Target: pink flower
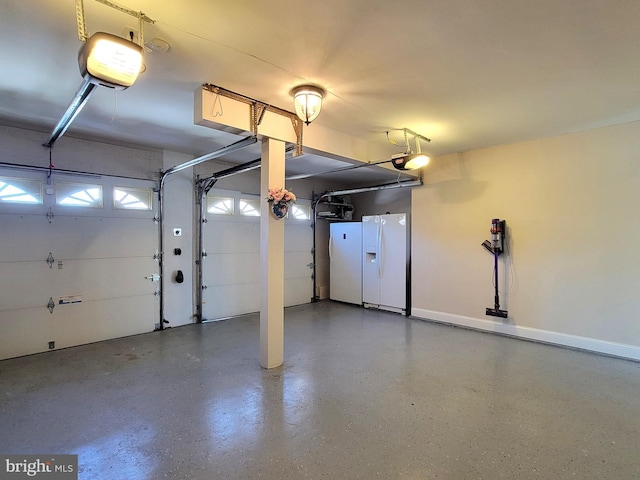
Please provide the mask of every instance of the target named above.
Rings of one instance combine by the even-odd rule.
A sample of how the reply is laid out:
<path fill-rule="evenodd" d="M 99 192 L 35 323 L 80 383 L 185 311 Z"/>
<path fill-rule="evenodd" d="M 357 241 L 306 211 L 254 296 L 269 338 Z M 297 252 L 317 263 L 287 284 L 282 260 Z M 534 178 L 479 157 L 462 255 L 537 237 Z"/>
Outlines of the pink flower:
<path fill-rule="evenodd" d="M 284 188 L 269 188 L 268 191 L 268 195 L 267 200 L 270 201 L 279 202 L 283 201 L 287 202 L 291 201 L 296 202 L 297 198 L 294 193 L 289 191 Z"/>

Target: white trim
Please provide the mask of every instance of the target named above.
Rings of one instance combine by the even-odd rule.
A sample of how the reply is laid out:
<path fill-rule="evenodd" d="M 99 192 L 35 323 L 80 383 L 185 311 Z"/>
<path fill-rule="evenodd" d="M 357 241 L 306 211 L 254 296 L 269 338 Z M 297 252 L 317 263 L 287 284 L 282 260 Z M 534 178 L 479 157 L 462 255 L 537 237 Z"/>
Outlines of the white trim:
<path fill-rule="evenodd" d="M 411 316 L 418 318 L 476 329 L 526 339 L 573 348 L 585 350 L 640 361 L 640 347 L 601 340 L 528 327 L 519 326 L 502 322 L 422 309 L 412 307 Z"/>

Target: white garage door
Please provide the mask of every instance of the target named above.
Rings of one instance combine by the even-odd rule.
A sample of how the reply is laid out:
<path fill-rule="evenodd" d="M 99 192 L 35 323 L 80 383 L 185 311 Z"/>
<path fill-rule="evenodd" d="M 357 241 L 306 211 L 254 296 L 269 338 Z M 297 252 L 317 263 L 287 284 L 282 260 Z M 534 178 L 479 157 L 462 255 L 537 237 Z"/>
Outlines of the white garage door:
<path fill-rule="evenodd" d="M 261 198 L 233 191 L 212 189 L 207 198 L 207 221 L 203 226 L 203 250 L 207 253 L 203 260 L 203 298 L 202 312 L 203 320 L 213 320 L 260 311 L 260 222 L 259 213 Z M 284 219 L 285 225 L 285 307 L 311 302 L 313 288 L 311 267 L 313 242 L 310 215 L 310 204 L 308 200 L 299 199 L 290 209 L 288 217 Z"/>
<path fill-rule="evenodd" d="M 126 179 L 69 175 L 54 173 L 48 178 L 47 172 L 33 172 L 8 169 L 0 171 L 0 292 L 0 358 L 8 358 L 146 332 L 153 331 L 159 317 L 159 302 L 156 294 L 159 284 L 153 282 L 153 273 L 158 274 L 158 262 L 153 258 L 158 248 L 158 227 L 155 221 L 155 199 L 153 182 Z"/>

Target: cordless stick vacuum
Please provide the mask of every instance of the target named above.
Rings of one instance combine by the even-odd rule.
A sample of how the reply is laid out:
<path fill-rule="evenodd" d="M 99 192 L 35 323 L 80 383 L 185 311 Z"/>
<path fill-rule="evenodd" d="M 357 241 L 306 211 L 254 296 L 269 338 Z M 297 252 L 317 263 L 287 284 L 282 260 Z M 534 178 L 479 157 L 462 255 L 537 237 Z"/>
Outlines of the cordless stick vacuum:
<path fill-rule="evenodd" d="M 498 257 L 504 250 L 505 224 L 505 220 L 496 219 L 492 219 L 491 228 L 491 242 L 485 240 L 482 244 L 482 246 L 494 255 L 494 271 L 495 285 L 494 308 L 486 308 L 486 315 L 503 318 L 507 318 L 508 314 L 507 310 L 501 310 L 499 301 L 498 262 Z"/>

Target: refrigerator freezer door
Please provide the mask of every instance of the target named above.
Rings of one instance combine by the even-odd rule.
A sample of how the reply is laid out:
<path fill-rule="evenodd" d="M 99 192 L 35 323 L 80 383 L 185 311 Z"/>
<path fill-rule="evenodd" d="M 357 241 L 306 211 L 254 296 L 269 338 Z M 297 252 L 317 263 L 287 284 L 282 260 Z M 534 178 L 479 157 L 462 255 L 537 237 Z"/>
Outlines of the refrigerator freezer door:
<path fill-rule="evenodd" d="M 330 228 L 329 253 L 330 261 L 330 299 L 350 303 L 362 305 L 362 224 L 358 222 L 345 222 L 343 223 L 331 223 Z"/>

